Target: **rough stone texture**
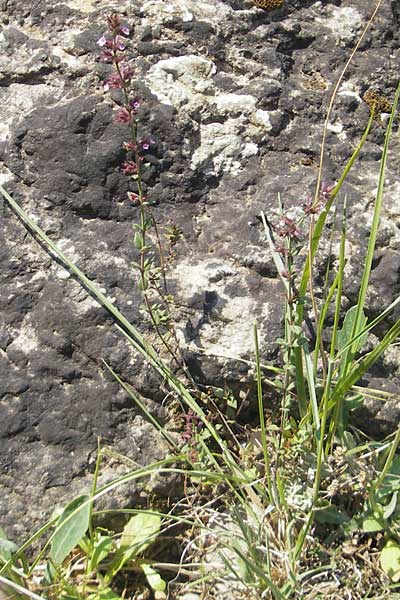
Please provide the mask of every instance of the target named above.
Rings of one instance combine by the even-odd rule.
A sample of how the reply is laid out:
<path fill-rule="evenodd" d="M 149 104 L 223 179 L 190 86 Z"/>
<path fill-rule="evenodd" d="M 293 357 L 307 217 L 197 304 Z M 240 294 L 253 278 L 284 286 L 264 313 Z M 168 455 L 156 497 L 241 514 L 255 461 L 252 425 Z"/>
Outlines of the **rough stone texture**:
<path fill-rule="evenodd" d="M 252 324 L 259 321 L 264 361 L 276 358 L 276 340 L 281 330 L 281 287 L 257 217 L 263 209 L 273 220 L 279 192 L 289 213 L 296 215 L 315 182 L 323 119 L 332 88 L 374 4 L 364 0 L 288 1 L 277 11 L 262 11 L 245 0 L 154 0 L 122 1 L 70 0 L 63 2 L 10 0 L 1 2 L 0 63 L 0 121 L 2 181 L 44 230 L 113 300 L 133 323 L 143 327 L 131 264 L 135 257 L 131 228 L 138 211 L 126 201 L 127 182 L 119 172 L 125 128 L 112 122 L 112 109 L 100 83 L 108 68 L 96 59 L 106 11 L 119 10 L 134 27 L 132 50 L 137 66 L 139 91 L 143 99 L 142 128 L 157 141 L 150 153 L 146 179 L 158 222 L 176 221 L 183 233 L 168 277 L 179 307 L 177 319 L 193 373 L 202 381 L 240 387 L 252 380 L 246 365 L 239 360 L 253 357 Z M 117 451 L 141 463 L 162 456 L 163 444 L 102 367 L 103 358 L 148 401 L 156 412 L 164 396 L 158 380 L 127 347 L 107 315 L 61 267 L 31 238 L 6 205 L 1 209 L 0 366 L 0 521 L 11 536 L 19 538 L 37 526 L 54 505 L 88 488 L 98 436 Z M 391 98 L 399 73 L 398 2 L 385 2 L 341 86 L 329 128 L 324 178 L 328 183 L 336 180 L 366 124 L 369 112 L 361 97 L 372 86 Z M 370 223 L 384 130 L 376 124 L 345 187 L 349 206 L 346 302 L 354 302 Z M 398 169 L 399 139 L 394 135 L 385 201 L 369 305 L 371 316 L 396 297 L 400 283 L 398 251 L 400 214 Z M 399 414 L 398 401 L 381 406 L 372 430 L 386 433 Z M 382 376 L 397 375 L 400 361 L 394 349 L 382 362 Z M 138 502 L 139 490 L 134 486 L 121 493 L 120 503 Z M 106 479 L 120 471 L 111 461 L 104 471 Z M 378 412 L 366 406 L 361 425 Z M 323 266 L 328 248 L 320 255 Z"/>

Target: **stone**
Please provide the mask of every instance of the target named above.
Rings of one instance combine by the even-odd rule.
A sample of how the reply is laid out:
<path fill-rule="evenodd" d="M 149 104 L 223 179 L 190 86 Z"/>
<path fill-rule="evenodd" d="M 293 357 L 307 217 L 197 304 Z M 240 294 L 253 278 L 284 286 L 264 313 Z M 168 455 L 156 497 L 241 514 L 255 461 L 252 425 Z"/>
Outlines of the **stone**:
<path fill-rule="evenodd" d="M 261 11 L 245 0 L 137 0 L 111 0 L 106 6 L 121 13 L 133 27 L 132 52 L 142 104 L 139 115 L 140 135 L 153 137 L 144 184 L 160 227 L 176 223 L 182 233 L 173 250 L 167 276 L 169 289 L 175 300 L 174 316 L 189 368 L 200 383 L 228 388 L 252 402 L 254 395 L 254 357 L 253 322 L 258 324 L 263 361 L 278 364 L 284 292 L 262 228 L 261 211 L 274 223 L 279 219 L 278 194 L 287 213 L 299 219 L 304 201 L 314 190 L 324 117 L 332 90 L 370 11 L 364 0 L 318 2 L 289 0 L 277 11 Z M 162 405 L 166 395 L 162 382 L 129 347 L 106 312 L 90 297 L 85 289 L 32 238 L 5 203 L 0 207 L 2 223 L 0 246 L 0 521 L 10 538 L 21 542 L 58 507 L 91 487 L 98 437 L 108 453 L 102 465 L 103 483 L 131 468 L 120 458 L 146 465 L 164 456 L 167 450 L 161 436 L 149 425 L 102 364 L 103 359 L 135 390 L 158 418 L 168 420 Z M 126 129 L 113 121 L 113 110 L 102 83 L 110 67 L 100 62 L 96 41 L 104 29 L 104 10 L 95 0 L 37 1 L 10 0 L 1 15 L 3 26 L 0 36 L 0 155 L 2 184 L 54 241 L 149 339 L 155 339 L 140 310 L 141 301 L 132 264 L 137 258 L 131 231 L 140 211 L 126 199 L 132 184 L 120 173 Z M 399 71 L 398 2 L 383 3 L 377 19 L 341 86 L 329 125 L 323 177 L 327 184 L 336 182 L 367 124 L 370 109 L 362 99 L 368 88 L 378 89 L 392 102 Z M 347 194 L 348 257 L 343 304 L 350 305 L 357 295 L 377 184 L 384 131 L 376 122 L 338 201 L 337 220 Z M 393 136 L 387 175 L 388 182 L 368 300 L 368 315 L 375 316 L 398 292 L 399 192 L 395 160 L 399 153 L 399 136 Z M 367 402 L 355 418 L 358 426 L 378 437 L 390 432 L 400 413 L 394 386 L 390 400 L 377 406 Z M 377 386 L 398 381 L 400 361 L 394 348 L 390 350 L 367 382 Z M 140 506 L 145 492 L 143 485 L 133 484 L 117 490 L 102 506 Z M 333 250 L 325 239 L 318 256 L 316 275 L 320 285 Z M 179 493 L 179 480 L 147 483 L 163 495 Z M 398 315 L 396 311 L 376 333 L 378 339 Z"/>

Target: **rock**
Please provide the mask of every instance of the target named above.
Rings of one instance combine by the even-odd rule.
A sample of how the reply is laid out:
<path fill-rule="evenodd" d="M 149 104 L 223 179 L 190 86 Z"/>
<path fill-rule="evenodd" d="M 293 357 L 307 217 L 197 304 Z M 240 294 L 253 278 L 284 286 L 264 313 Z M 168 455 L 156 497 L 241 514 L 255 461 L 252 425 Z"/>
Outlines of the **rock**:
<path fill-rule="evenodd" d="M 161 0 L 111 3 L 133 27 L 132 53 L 137 75 L 137 90 L 142 102 L 139 118 L 140 135 L 153 137 L 144 184 L 160 228 L 174 221 L 182 232 L 168 269 L 168 286 L 175 299 L 175 320 L 193 376 L 201 382 L 231 388 L 239 394 L 253 389 L 253 323 L 257 320 L 263 361 L 276 363 L 280 355 L 276 340 L 282 333 L 283 290 L 258 217 L 263 210 L 272 222 L 278 220 L 278 193 L 288 214 L 300 219 L 305 198 L 313 191 L 324 117 L 332 89 L 370 11 L 363 0 L 323 2 L 288 0 L 280 11 L 260 11 L 243 0 Z M 141 465 L 163 457 L 166 446 L 103 367 L 102 358 L 131 385 L 161 418 L 165 392 L 158 377 L 132 351 L 106 314 L 68 272 L 40 247 L 5 204 L 2 210 L 0 313 L 0 520 L 11 538 L 21 541 L 59 505 L 90 488 L 97 441 Z M 131 264 L 138 257 L 132 239 L 132 225 L 139 217 L 138 208 L 127 201 L 128 182 L 120 173 L 126 129 L 115 123 L 109 99 L 102 92 L 102 80 L 110 68 L 100 61 L 96 41 L 104 29 L 104 10 L 94 0 L 38 1 L 29 6 L 23 0 L 10 0 L 2 14 L 4 28 L 0 35 L 0 150 L 2 182 L 31 216 L 71 259 L 107 294 L 133 324 L 150 334 L 140 310 L 141 301 Z M 336 182 L 367 124 L 369 110 L 362 98 L 368 86 L 378 87 L 391 99 L 398 77 L 398 3 L 385 4 L 341 86 L 328 129 L 324 182 Z M 376 122 L 338 201 L 338 220 L 344 197 L 347 193 L 348 260 L 344 303 L 353 303 L 357 295 L 377 183 L 384 130 Z M 394 159 L 399 154 L 399 137 L 393 136 L 378 248 L 372 274 L 368 310 L 373 315 L 394 298 L 398 285 L 399 189 Z M 361 419 L 364 424 L 370 419 L 377 437 L 389 431 L 398 405 L 392 400 L 378 410 L 367 402 Z M 126 506 L 142 502 L 143 487 L 133 484 L 115 493 L 109 504 Z M 321 281 L 332 250 L 327 239 L 320 249 L 315 273 Z M 117 459 L 103 465 L 104 482 L 125 471 Z M 383 379 L 396 377 L 399 362 L 394 354 Z M 178 482 L 154 482 L 157 491 L 168 494 Z"/>
<path fill-rule="evenodd" d="M 367 377 L 366 380 L 368 389 L 371 390 L 371 397 L 366 399 L 363 405 L 355 411 L 351 418 L 354 425 L 369 435 L 373 439 L 382 439 L 393 432 L 395 430 L 400 418 L 399 387 L 400 380 L 394 377 L 390 378 L 386 377 Z M 378 399 L 373 397 L 375 391 L 384 391 L 385 397 Z"/>

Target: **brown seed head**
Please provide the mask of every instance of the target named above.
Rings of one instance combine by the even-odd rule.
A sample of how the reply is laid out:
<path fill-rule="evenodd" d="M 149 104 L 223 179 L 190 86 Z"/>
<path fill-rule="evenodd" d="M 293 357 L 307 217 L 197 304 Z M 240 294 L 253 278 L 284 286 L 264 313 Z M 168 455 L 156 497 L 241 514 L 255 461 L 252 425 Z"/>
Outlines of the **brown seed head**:
<path fill-rule="evenodd" d="M 390 113 L 392 108 L 389 100 L 380 94 L 375 90 L 371 88 L 364 93 L 363 99 L 368 106 L 371 112 L 374 111 L 374 118 L 379 124 L 383 125 L 381 117 L 381 113 Z"/>
<path fill-rule="evenodd" d="M 285 0 L 253 0 L 254 5 L 258 8 L 260 8 L 266 10 L 271 10 L 279 8 L 283 5 Z"/>

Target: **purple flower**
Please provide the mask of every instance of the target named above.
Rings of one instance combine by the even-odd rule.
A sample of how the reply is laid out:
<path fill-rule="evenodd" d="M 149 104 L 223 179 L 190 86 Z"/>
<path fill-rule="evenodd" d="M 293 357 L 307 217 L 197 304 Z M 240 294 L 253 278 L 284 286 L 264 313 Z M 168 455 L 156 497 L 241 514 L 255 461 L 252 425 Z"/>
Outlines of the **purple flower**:
<path fill-rule="evenodd" d="M 277 231 L 278 235 L 294 240 L 299 240 L 301 237 L 301 233 L 295 221 L 287 216 L 283 216 L 283 223 L 281 227 Z"/>
<path fill-rule="evenodd" d="M 111 89 L 117 89 L 122 87 L 123 83 L 119 74 L 117 73 L 111 73 L 107 78 L 104 84 L 104 89 L 105 91 L 109 91 Z"/>
<path fill-rule="evenodd" d="M 123 143 L 123 148 L 127 151 L 134 151 L 138 149 L 137 144 L 133 141 L 131 140 Z"/>
<path fill-rule="evenodd" d="M 334 183 L 333 185 L 329 185 L 325 182 L 324 181 L 321 185 L 321 187 L 320 194 L 323 199 L 328 200 L 330 196 L 332 191 L 333 191 L 335 187 Z"/>
<path fill-rule="evenodd" d="M 136 110 L 135 111 L 139 109 L 141 103 L 139 98 L 137 97 L 135 97 L 129 101 L 129 106 L 132 110 Z"/>
<path fill-rule="evenodd" d="M 128 192 L 128 199 L 133 203 L 135 203 L 139 201 L 140 199 L 139 195 L 133 192 Z"/>
<path fill-rule="evenodd" d="M 113 52 L 109 50 L 104 50 L 101 55 L 101 59 L 103 62 L 110 63 L 114 61 L 114 56 Z"/>
<path fill-rule="evenodd" d="M 276 251 L 282 256 L 286 258 L 287 258 L 292 256 L 292 254 L 288 248 L 283 245 L 276 245 Z"/>
<path fill-rule="evenodd" d="M 120 66 L 120 72 L 113 73 L 108 76 L 105 82 L 104 87 L 105 92 L 111 90 L 109 89 L 121 88 L 125 86 L 130 80 L 134 74 L 134 70 L 129 66 Z M 130 108 L 134 109 L 136 107 L 130 104 Z"/>
<path fill-rule="evenodd" d="M 199 429 L 201 425 L 200 419 L 193 411 L 189 410 L 189 412 L 183 415 L 184 426 L 183 431 L 181 434 L 182 441 L 186 443 L 190 443 L 195 440 L 195 436 Z"/>
<path fill-rule="evenodd" d="M 100 47 L 104 47 L 108 49 L 112 49 L 114 44 L 113 38 L 107 37 L 107 34 L 103 34 L 103 36 L 101 36 L 97 42 L 97 43 Z"/>
<path fill-rule="evenodd" d="M 119 31 L 120 34 L 125 36 L 129 36 L 130 34 L 130 30 L 129 26 L 125 24 L 125 25 L 120 26 Z"/>
<path fill-rule="evenodd" d="M 143 150 L 148 150 L 150 147 L 150 145 L 155 143 L 155 141 L 153 139 L 149 138 L 143 138 L 139 140 L 139 144 L 140 144 Z"/>
<path fill-rule="evenodd" d="M 317 214 L 320 212 L 321 208 L 320 202 L 316 202 L 315 204 L 313 198 L 309 195 L 307 195 L 307 196 L 304 203 L 303 204 L 303 209 L 306 215 L 312 215 Z"/>
<path fill-rule="evenodd" d="M 119 16 L 116 14 L 112 14 L 107 16 L 108 25 L 111 32 L 117 32 L 121 25 L 121 21 Z"/>
<path fill-rule="evenodd" d="M 102 35 L 97 42 L 97 44 L 101 47 L 103 47 L 107 45 L 107 37 L 106 39 L 105 35 Z"/>
<path fill-rule="evenodd" d="M 123 173 L 127 175 L 136 174 L 138 170 L 137 164 L 134 161 L 130 160 L 126 160 L 122 165 L 122 169 Z"/>
<path fill-rule="evenodd" d="M 118 123 L 126 123 L 128 124 L 132 122 L 132 115 L 130 111 L 124 107 L 124 108 L 119 109 L 116 113 L 114 117 L 114 121 Z"/>
<path fill-rule="evenodd" d="M 114 40 L 114 48 L 115 46 L 116 50 L 123 51 L 126 49 L 126 45 L 122 39 L 118 36 L 116 36 Z"/>
<path fill-rule="evenodd" d="M 125 65 L 121 67 L 121 74 L 125 82 L 127 82 L 133 77 L 134 73 L 134 69 L 131 67 L 127 65 Z"/>

